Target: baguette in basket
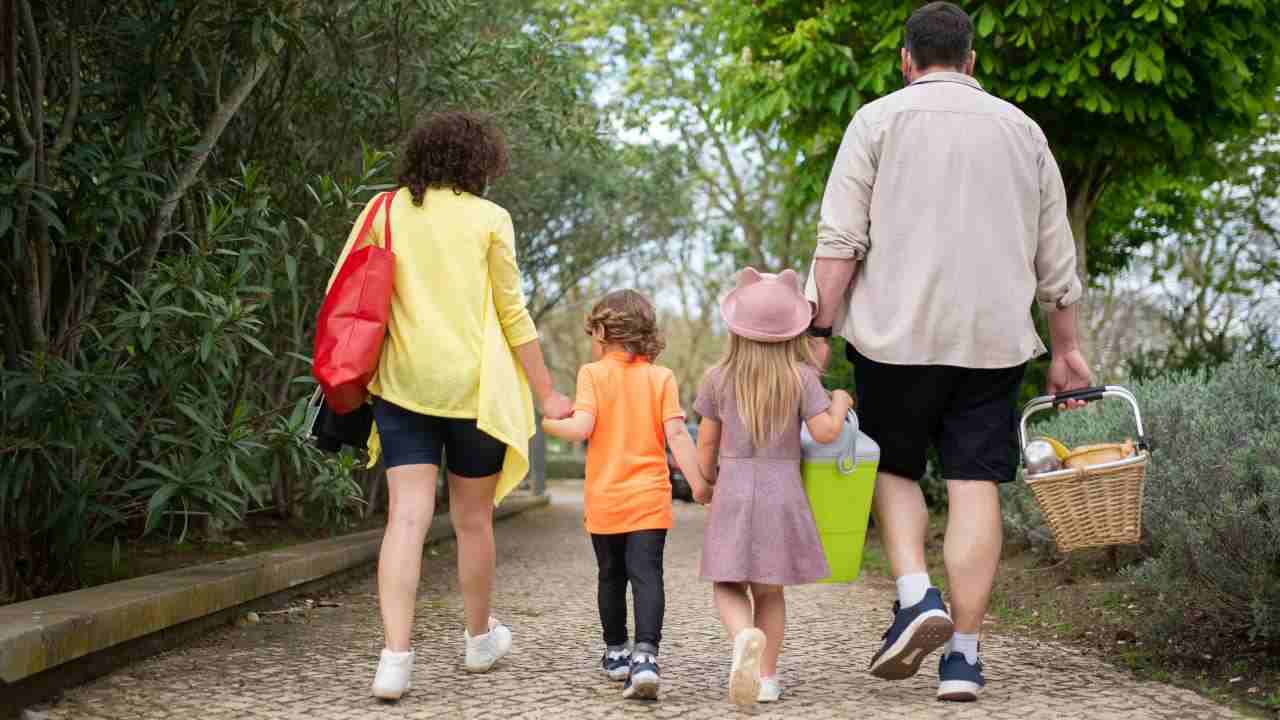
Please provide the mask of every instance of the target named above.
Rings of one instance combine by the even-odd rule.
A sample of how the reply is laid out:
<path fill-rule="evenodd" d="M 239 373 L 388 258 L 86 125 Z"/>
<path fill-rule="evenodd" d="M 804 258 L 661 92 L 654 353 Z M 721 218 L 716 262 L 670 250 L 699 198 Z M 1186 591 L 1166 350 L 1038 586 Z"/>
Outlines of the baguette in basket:
<path fill-rule="evenodd" d="M 1130 439 L 1122 443 L 1109 443 L 1080 446 L 1072 450 L 1063 461 L 1063 466 L 1067 468 L 1083 468 L 1113 462 L 1134 456 L 1137 450 L 1135 443 Z"/>

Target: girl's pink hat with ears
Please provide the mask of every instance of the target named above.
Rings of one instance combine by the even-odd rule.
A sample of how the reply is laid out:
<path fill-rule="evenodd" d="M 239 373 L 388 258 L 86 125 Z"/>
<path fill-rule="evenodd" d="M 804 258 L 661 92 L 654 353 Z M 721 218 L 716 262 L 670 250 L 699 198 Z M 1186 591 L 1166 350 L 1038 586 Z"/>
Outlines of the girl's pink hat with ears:
<path fill-rule="evenodd" d="M 786 342 L 804 333 L 810 325 L 813 317 L 813 307 L 805 297 L 797 273 L 789 269 L 777 274 L 761 273 L 749 266 L 738 274 L 736 287 L 721 302 L 722 315 L 730 331 L 737 335 L 751 340 L 768 343 Z"/>

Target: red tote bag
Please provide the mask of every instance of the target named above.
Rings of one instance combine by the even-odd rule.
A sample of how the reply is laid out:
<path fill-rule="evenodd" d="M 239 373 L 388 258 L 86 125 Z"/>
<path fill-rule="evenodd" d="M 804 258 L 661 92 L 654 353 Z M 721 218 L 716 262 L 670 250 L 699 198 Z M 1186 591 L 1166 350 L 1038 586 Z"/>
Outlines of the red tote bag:
<path fill-rule="evenodd" d="M 331 409 L 338 414 L 346 414 L 360 408 L 367 400 L 367 386 L 377 369 L 389 318 L 393 291 L 395 258 L 392 249 L 390 212 L 394 191 L 379 195 L 367 216 L 351 251 L 326 295 L 318 316 L 313 359 L 313 372 Z M 373 222 L 380 209 L 384 212 L 384 248 L 371 244 L 365 246 Z"/>

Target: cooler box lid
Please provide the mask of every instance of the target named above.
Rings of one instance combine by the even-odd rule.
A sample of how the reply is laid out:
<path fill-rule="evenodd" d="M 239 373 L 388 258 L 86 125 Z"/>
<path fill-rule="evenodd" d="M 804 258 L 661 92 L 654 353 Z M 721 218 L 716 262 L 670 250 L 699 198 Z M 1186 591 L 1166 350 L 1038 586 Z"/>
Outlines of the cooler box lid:
<path fill-rule="evenodd" d="M 867 461 L 878 462 L 880 458 L 880 449 L 877 443 L 859 429 L 858 416 L 851 410 L 840 436 L 834 442 L 825 445 L 817 443 L 810 434 L 807 428 L 803 424 L 801 437 L 803 457 L 806 462 L 830 460 L 838 461 L 838 465 L 847 466 L 847 472 L 852 472 L 854 466 Z"/>

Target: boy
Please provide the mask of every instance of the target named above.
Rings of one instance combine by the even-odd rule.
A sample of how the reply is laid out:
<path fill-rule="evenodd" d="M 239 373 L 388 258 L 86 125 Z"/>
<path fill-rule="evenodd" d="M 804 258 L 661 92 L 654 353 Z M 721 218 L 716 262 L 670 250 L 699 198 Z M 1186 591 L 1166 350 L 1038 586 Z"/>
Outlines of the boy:
<path fill-rule="evenodd" d="M 663 555 L 667 531 L 672 525 L 671 487 L 665 452 L 668 443 L 698 502 L 708 503 L 712 491 L 699 472 L 694 445 L 687 429 L 673 372 L 651 363 L 665 346 L 657 331 L 655 307 L 641 294 L 631 289 L 610 292 L 591 309 L 584 327 L 592 339 L 592 362 L 580 369 L 573 417 L 562 420 L 543 420 L 546 433 L 570 441 L 588 440 L 584 497 L 585 521 L 599 564 L 598 601 L 606 649 L 600 664 L 612 680 L 625 680 L 624 698 L 657 699 L 660 679 L 657 661 L 664 612 Z M 630 582 L 635 606 L 635 642 L 633 650 L 628 645 L 625 590 Z"/>

